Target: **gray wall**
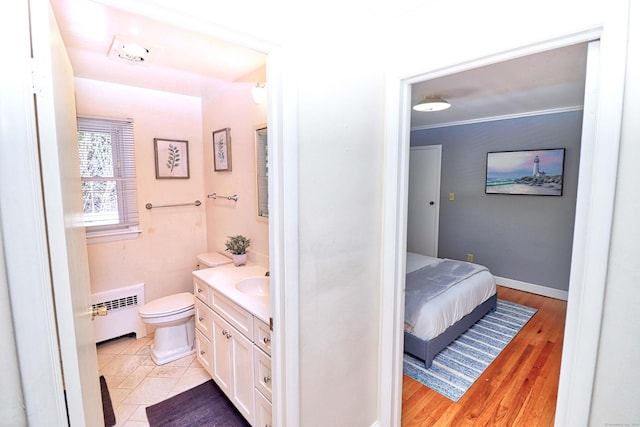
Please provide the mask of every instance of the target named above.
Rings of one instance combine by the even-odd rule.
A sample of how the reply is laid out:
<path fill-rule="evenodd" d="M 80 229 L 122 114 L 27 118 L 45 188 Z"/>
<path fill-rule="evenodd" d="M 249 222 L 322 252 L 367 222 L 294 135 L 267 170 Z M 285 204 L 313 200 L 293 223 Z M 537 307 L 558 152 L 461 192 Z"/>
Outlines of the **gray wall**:
<path fill-rule="evenodd" d="M 543 115 L 530 117 L 415 131 L 411 132 L 411 146 L 442 144 L 442 164 L 439 242 L 439 257 L 465 260 L 468 253 L 473 253 L 476 263 L 487 266 L 494 275 L 562 290 L 568 290 L 578 174 L 582 115 L 582 111 Z M 487 195 L 484 191 L 487 152 L 545 148 L 565 148 L 565 168 L 563 196 Z M 455 192 L 455 201 L 449 201 L 449 192 Z"/>

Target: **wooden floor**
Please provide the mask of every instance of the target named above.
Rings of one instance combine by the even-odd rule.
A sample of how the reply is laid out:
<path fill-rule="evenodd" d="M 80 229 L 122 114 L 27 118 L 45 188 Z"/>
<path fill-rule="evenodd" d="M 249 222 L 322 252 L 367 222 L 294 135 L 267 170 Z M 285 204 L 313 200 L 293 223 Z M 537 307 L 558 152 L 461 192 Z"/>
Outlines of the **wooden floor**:
<path fill-rule="evenodd" d="M 454 402 L 404 375 L 403 390 L 402 426 L 547 426 L 553 426 L 557 396 L 566 309 L 567 302 L 498 286 L 498 298 L 536 308 L 539 310 L 458 402 Z"/>

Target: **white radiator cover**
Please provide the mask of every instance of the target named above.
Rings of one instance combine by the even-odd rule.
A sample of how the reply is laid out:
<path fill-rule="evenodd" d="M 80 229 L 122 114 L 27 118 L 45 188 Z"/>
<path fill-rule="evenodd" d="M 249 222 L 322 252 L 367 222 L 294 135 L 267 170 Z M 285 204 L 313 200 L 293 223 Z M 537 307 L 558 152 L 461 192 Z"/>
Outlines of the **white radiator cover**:
<path fill-rule="evenodd" d="M 135 333 L 138 339 L 147 335 L 146 327 L 140 318 L 137 310 L 144 305 L 144 283 L 141 283 L 108 291 L 92 294 L 92 307 L 97 308 L 103 306 L 107 307 L 107 316 L 96 316 L 93 321 L 95 342 L 97 343 L 131 333 Z"/>

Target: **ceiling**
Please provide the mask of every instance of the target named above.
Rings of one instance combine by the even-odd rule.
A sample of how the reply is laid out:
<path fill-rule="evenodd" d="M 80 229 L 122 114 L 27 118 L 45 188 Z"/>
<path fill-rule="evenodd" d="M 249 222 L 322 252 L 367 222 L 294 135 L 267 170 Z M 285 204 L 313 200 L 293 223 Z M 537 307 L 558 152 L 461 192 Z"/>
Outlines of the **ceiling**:
<path fill-rule="evenodd" d="M 536 112 L 581 109 L 583 104 L 585 84 L 587 45 L 583 43 L 527 56 L 465 71 L 417 83 L 412 86 L 412 105 L 416 104 L 426 96 L 439 96 L 447 100 L 451 105 L 449 109 L 432 112 L 411 112 L 411 129 L 418 129 L 530 114 Z"/>
<path fill-rule="evenodd" d="M 166 24 L 89 0 L 50 0 L 76 77 L 98 80 L 194 96 L 199 96 L 219 90 L 236 81 L 264 82 L 266 54 L 221 41 L 200 33 Z M 107 58 L 115 35 L 136 42 L 151 52 L 143 64 L 117 61 Z"/>
<path fill-rule="evenodd" d="M 266 54 L 218 40 L 208 35 L 160 22 L 89 0 L 50 0 L 76 77 L 98 80 L 194 96 L 200 96 L 222 90 L 232 82 L 264 82 Z M 583 104 L 586 62 L 586 44 L 580 44 L 481 67 L 413 84 L 412 89 L 412 105 L 427 95 L 438 95 L 448 100 L 452 106 L 446 110 L 428 113 L 411 111 L 411 129 L 420 129 L 553 110 L 579 109 Z M 133 40 L 150 50 L 150 55 L 144 64 L 122 63 L 107 58 L 115 35 Z"/>

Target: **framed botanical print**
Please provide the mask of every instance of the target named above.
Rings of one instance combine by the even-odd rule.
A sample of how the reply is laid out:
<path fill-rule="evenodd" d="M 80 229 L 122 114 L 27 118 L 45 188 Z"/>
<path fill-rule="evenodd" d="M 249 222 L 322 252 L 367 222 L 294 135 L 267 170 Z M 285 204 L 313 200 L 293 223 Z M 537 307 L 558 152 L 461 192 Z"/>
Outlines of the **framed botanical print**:
<path fill-rule="evenodd" d="M 175 140 L 158 138 L 154 138 L 155 165 L 156 169 L 156 179 L 167 179 L 176 178 L 189 179 L 189 174 L 188 140 Z"/>
<path fill-rule="evenodd" d="M 231 147 L 230 128 L 224 128 L 213 132 L 213 149 L 214 171 L 231 171 Z"/>

